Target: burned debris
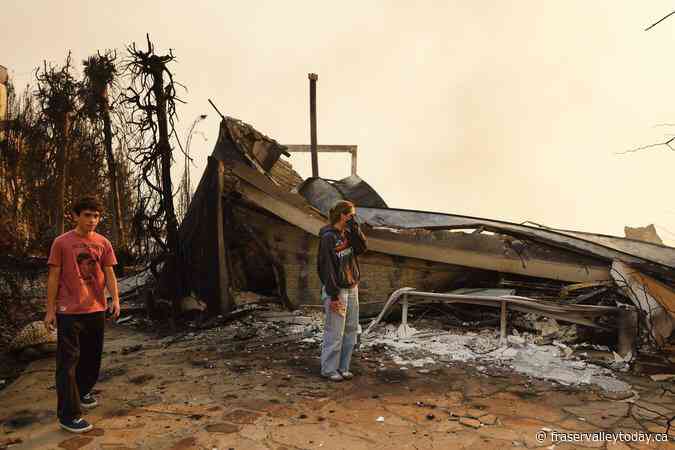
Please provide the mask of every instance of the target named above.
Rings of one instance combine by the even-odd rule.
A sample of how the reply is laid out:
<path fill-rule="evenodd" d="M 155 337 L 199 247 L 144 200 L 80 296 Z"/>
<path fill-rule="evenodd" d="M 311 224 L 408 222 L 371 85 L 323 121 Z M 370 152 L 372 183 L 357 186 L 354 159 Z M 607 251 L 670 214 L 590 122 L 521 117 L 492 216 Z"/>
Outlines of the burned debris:
<path fill-rule="evenodd" d="M 207 301 L 210 313 L 226 313 L 238 305 L 233 293 L 250 290 L 292 308 L 319 303 L 319 281 L 315 272 L 318 230 L 325 222 L 325 215 L 330 205 L 341 198 L 356 202 L 358 216 L 369 238 L 369 251 L 361 260 L 363 278 L 360 288 L 363 315 L 377 315 L 393 292 L 406 286 L 427 293 L 463 295 L 458 289 L 510 289 L 483 302 L 524 303 L 507 313 L 515 318 L 534 312 L 564 323 L 574 323 L 606 332 L 613 329 L 615 347 L 620 334 L 630 341 L 621 352 L 626 355 L 635 345 L 663 348 L 674 327 L 669 308 L 675 282 L 675 249 L 638 240 L 470 217 L 390 208 L 378 194 L 355 174 L 337 182 L 314 177 L 303 182 L 281 155 L 288 155 L 287 148 L 238 120 L 224 116 L 218 140 L 180 231 L 183 286 Z M 480 305 L 461 306 L 454 304 L 452 309 L 466 313 L 485 311 Z M 632 330 L 616 334 L 618 328 Z M 640 334 L 633 343 L 631 333 Z M 524 300 L 509 296 L 529 297 Z"/>
<path fill-rule="evenodd" d="M 565 411 L 586 425 L 596 418 L 598 405 L 611 411 L 610 420 L 630 419 L 669 431 L 672 418 L 669 409 L 651 409 L 656 384 L 669 382 L 674 376 L 671 367 L 633 360 L 637 352 L 658 355 L 668 348 L 673 322 L 673 248 L 638 241 L 453 215 L 392 209 L 358 174 L 336 181 L 313 178 L 304 181 L 283 158 L 286 148 L 239 120 L 226 117 L 222 121 L 218 141 L 180 228 L 176 278 L 178 306 L 186 327 L 157 327 L 157 319 L 174 320 L 174 306 L 150 269 L 119 280 L 123 309 L 116 345 L 108 348 L 110 364 L 99 377 L 103 389 L 130 391 L 101 421 L 124 421 L 131 410 L 140 415 L 167 415 L 174 421 L 185 420 L 211 434 L 237 435 L 243 425 L 261 424 L 266 414 L 236 408 L 257 401 L 274 411 L 291 411 L 295 422 L 331 422 L 339 410 L 330 397 L 368 391 L 368 418 L 378 426 L 388 426 L 396 419 L 389 408 L 408 408 L 417 425 L 471 433 L 507 433 L 522 426 L 508 415 L 514 398 L 530 407 L 546 399 L 575 392 L 591 405 L 567 405 Z M 319 379 L 318 355 L 323 327 L 316 263 L 318 233 L 330 204 L 339 199 L 353 200 L 372 249 L 360 258 L 363 277 L 360 286 L 362 332 L 357 346 L 354 383 L 339 392 Z M 51 338 L 30 329 L 16 338 L 23 357 L 42 352 Z M 631 366 L 653 376 L 648 390 L 639 385 Z M 142 331 L 129 340 L 128 326 Z M 323 401 L 330 402 L 319 412 L 312 408 Z M 443 395 L 427 395 L 429 386 Z M 395 406 L 390 399 L 404 391 Z"/>
<path fill-rule="evenodd" d="M 189 333 L 230 336 L 221 343 L 234 352 L 294 341 L 319 346 L 320 319 L 305 323 L 302 317 L 289 313 L 280 326 L 269 326 L 269 314 L 280 315 L 279 308 L 320 312 L 319 281 L 316 271 L 317 235 L 333 202 L 344 198 L 357 204 L 357 216 L 369 240 L 369 250 L 360 260 L 363 275 L 360 288 L 363 351 L 374 352 L 383 345 L 400 361 L 409 360 L 392 345 L 391 338 L 417 349 L 419 361 L 429 358 L 427 340 L 434 340 L 444 349 L 441 356 L 454 351 L 477 360 L 487 355 L 503 362 L 532 357 L 538 350 L 556 357 L 547 363 L 561 364 L 559 380 L 571 380 L 565 360 L 574 352 L 603 353 L 598 363 L 608 368 L 624 368 L 637 352 L 647 353 L 667 348 L 675 311 L 675 248 L 636 240 L 456 215 L 390 208 L 377 192 L 355 173 L 342 180 L 302 179 L 287 160 L 289 149 L 239 120 L 223 116 L 217 143 L 178 231 L 177 274 L 173 284 L 180 287 L 178 308 L 189 321 Z M 173 307 L 149 270 L 119 281 L 124 308 L 120 324 L 147 327 L 152 319 L 172 319 Z M 589 376 L 607 376 L 596 371 Z"/>

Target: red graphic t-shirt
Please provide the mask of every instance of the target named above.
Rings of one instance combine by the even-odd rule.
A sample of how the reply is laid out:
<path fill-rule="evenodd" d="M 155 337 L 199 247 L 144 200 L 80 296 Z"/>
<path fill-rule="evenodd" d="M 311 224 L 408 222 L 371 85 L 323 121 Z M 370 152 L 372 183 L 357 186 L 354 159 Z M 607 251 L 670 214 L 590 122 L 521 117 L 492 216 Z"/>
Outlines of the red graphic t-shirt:
<path fill-rule="evenodd" d="M 95 232 L 86 237 L 80 236 L 73 230 L 56 238 L 52 244 L 48 264 L 61 267 L 59 283 L 56 300 L 56 312 L 60 314 L 80 314 L 104 311 L 106 307 L 105 292 L 105 276 L 102 268 L 106 266 L 113 266 L 117 264 L 116 258 L 110 242 L 103 236 Z"/>

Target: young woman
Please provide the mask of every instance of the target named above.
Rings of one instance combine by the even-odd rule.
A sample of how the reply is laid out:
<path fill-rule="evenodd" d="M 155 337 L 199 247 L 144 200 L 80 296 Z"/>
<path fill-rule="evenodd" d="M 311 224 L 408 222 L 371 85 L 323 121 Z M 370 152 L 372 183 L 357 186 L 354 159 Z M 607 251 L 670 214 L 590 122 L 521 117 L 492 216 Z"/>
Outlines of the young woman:
<path fill-rule="evenodd" d="M 352 378 L 353 374 L 349 371 L 352 353 L 356 341 L 359 322 L 358 284 L 360 277 L 357 256 L 366 251 L 366 240 L 358 224 L 354 219 L 355 207 L 350 201 L 340 201 L 330 210 L 329 217 L 331 224 L 322 228 L 319 234 L 320 240 L 318 260 L 318 270 L 322 285 L 321 297 L 325 312 L 325 325 L 321 358 L 321 371 L 323 376 L 333 381 L 339 381 Z"/>

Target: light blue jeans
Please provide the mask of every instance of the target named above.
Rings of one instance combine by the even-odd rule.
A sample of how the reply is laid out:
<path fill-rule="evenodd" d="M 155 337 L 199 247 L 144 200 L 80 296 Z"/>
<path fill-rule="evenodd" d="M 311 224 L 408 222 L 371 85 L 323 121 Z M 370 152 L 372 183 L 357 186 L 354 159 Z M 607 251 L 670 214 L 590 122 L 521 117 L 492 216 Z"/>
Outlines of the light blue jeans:
<path fill-rule="evenodd" d="M 322 285 L 321 298 L 325 313 L 324 332 L 321 356 L 321 373 L 325 376 L 334 375 L 337 371 L 344 372 L 349 371 L 352 354 L 357 338 L 359 319 L 358 287 L 347 289 L 340 289 L 339 298 L 348 306 L 345 318 L 330 309 L 330 299 L 327 295 L 324 287 Z"/>

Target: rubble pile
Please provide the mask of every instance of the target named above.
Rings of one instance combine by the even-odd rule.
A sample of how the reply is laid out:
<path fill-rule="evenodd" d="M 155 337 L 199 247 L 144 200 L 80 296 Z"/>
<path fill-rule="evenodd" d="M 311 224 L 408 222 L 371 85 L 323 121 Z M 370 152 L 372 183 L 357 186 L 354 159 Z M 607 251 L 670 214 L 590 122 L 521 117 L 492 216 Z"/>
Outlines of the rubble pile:
<path fill-rule="evenodd" d="M 494 370 L 503 369 L 510 369 L 534 378 L 552 380 L 564 385 L 596 385 L 607 391 L 616 392 L 630 391 L 631 386 L 615 378 L 611 370 L 586 362 L 576 354 L 573 348 L 557 341 L 550 345 L 536 345 L 538 337 L 532 334 L 513 334 L 508 337 L 508 346 L 499 346 L 499 332 L 484 329 L 481 333 L 467 332 L 441 332 L 431 329 L 410 329 L 414 333 L 402 338 L 396 325 L 389 324 L 375 330 L 364 344 L 365 349 L 373 347 L 384 348 L 387 355 L 404 370 L 410 367 L 416 368 L 461 362 L 471 362 L 477 364 L 479 371 L 487 374 Z"/>
<path fill-rule="evenodd" d="M 420 321 L 421 329 L 409 325 L 404 329 L 391 323 L 376 328 L 363 343 L 360 349 L 364 358 L 377 359 L 382 369 L 392 363 L 399 366 L 401 370 L 417 369 L 423 373 L 433 367 L 463 363 L 475 364 L 479 371 L 487 375 L 495 371 L 514 371 L 536 379 L 550 380 L 565 385 L 594 385 L 610 392 L 631 392 L 631 386 L 616 378 L 615 372 L 610 367 L 603 367 L 584 360 L 583 344 L 565 344 L 563 340 L 573 341 L 577 339 L 576 326 L 559 325 L 555 320 L 524 314 L 521 319 L 533 332 L 519 333 L 515 327 L 508 337 L 508 345 L 500 346 L 498 331 L 492 328 L 476 332 L 458 328 L 445 330 L 438 326 L 439 320 Z M 160 341 L 161 345 L 168 346 L 179 342 L 197 348 L 201 346 L 219 350 L 223 355 L 232 352 L 253 352 L 261 348 L 294 343 L 319 355 L 323 329 L 323 316 L 320 310 L 308 308 L 290 312 L 275 304 L 253 304 L 244 305 L 239 309 L 240 317 L 232 320 L 219 315 L 201 328 L 194 324 L 184 332 L 167 336 Z M 125 325 L 146 327 L 147 319 L 140 317 L 125 321 Z"/>

